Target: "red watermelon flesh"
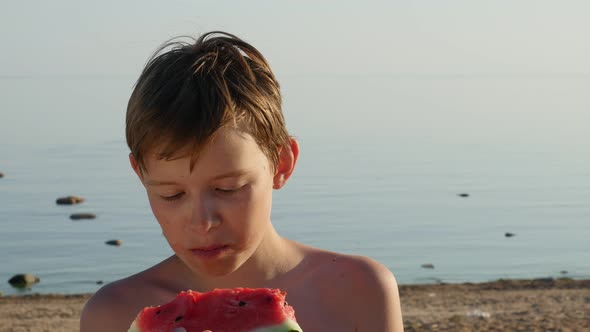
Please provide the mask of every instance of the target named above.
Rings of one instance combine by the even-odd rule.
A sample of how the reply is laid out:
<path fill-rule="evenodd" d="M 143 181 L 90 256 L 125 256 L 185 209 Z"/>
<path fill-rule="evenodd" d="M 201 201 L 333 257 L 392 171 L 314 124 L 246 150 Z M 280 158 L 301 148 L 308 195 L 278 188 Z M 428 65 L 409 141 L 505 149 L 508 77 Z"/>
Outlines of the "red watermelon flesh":
<path fill-rule="evenodd" d="M 146 307 L 138 314 L 129 331 L 150 332 L 174 332 L 178 331 L 195 332 L 202 332 L 206 330 L 217 332 L 302 332 L 296 321 L 294 310 L 285 300 L 286 293 L 278 289 L 260 288 L 255 289 L 247 288 L 236 288 L 232 289 L 218 289 L 208 292 L 202 293 L 189 290 L 178 294 L 176 298 L 170 302 L 157 307 Z"/>

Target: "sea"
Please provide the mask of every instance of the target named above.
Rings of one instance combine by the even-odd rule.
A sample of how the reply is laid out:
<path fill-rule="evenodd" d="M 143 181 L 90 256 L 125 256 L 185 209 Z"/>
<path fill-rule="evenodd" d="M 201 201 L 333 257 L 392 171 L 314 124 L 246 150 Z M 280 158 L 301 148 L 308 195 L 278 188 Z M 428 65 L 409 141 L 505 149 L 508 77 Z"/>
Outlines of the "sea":
<path fill-rule="evenodd" d="M 284 111 L 290 133 L 300 141 L 301 153 L 294 174 L 285 188 L 274 192 L 272 221 L 279 233 L 288 238 L 325 249 L 371 257 L 391 269 L 400 284 L 480 282 L 508 278 L 590 278 L 590 76 L 545 74 L 459 75 L 302 75 L 279 75 L 284 99 Z M 149 207 L 145 192 L 129 165 L 124 133 L 125 108 L 136 76 L 0 76 L 0 170 L 4 175 L 0 180 L 0 290 L 3 294 L 58 293 L 68 294 L 94 292 L 104 284 L 146 269 L 172 254 Z M 18 272 L 37 275 L 41 281 L 28 289 L 13 289 L 7 281 Z M 67 206 L 56 205 L 56 198 L 73 194 L 87 199 L 83 204 Z M 97 214 L 94 220 L 70 220 L 70 214 L 80 212 Z M 123 240 L 119 247 L 104 244 L 111 239 Z"/>

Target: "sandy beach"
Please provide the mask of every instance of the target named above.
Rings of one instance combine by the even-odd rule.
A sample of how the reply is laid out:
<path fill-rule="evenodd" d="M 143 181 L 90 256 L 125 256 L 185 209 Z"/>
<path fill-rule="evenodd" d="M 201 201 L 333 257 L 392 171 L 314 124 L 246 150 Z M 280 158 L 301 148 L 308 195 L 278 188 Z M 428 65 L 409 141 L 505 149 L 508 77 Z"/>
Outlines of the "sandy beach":
<path fill-rule="evenodd" d="M 535 280 L 508 280 L 477 284 L 405 285 L 400 286 L 405 331 L 572 331 L 590 331 L 590 280 L 552 279 L 537 279 Z M 0 298 L 0 332 L 9 331 L 19 332 L 30 331 L 77 331 L 80 311 L 91 294 L 69 295 L 49 295 L 6 296 Z"/>

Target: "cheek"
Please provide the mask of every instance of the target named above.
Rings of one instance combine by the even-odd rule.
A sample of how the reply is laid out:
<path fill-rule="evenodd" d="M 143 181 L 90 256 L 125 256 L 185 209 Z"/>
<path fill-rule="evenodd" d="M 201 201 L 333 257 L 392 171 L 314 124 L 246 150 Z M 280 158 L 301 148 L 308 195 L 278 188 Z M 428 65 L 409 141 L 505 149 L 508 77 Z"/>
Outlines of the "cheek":
<path fill-rule="evenodd" d="M 152 211 L 156 219 L 160 224 L 162 226 L 169 223 L 167 219 L 167 217 L 166 208 L 164 207 L 162 202 L 148 194 L 148 200 Z"/>
<path fill-rule="evenodd" d="M 272 191 L 265 188 L 254 188 L 248 195 L 244 195 L 240 200 L 233 203 L 229 202 L 223 204 L 227 204 L 226 208 L 221 208 L 223 219 L 231 225 L 235 232 L 246 238 L 252 238 L 262 234 L 266 226 L 270 221 Z"/>
<path fill-rule="evenodd" d="M 155 217 L 161 228 L 164 235 L 171 246 L 174 247 L 180 239 L 180 235 L 184 232 L 180 227 L 174 227 L 173 220 L 177 220 L 181 216 L 177 216 L 178 212 L 178 209 L 171 209 L 166 202 L 163 202 L 157 198 L 149 197 L 150 206 Z"/>

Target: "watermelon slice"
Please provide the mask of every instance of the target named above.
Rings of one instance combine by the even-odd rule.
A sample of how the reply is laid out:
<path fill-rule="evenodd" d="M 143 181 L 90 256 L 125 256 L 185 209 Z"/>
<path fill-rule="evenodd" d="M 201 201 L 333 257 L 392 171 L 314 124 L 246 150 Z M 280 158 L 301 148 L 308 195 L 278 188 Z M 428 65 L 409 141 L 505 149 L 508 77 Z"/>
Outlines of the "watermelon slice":
<path fill-rule="evenodd" d="M 260 288 L 235 288 L 233 289 L 216 289 L 212 291 L 203 293 L 192 291 L 180 292 L 175 299 L 168 303 L 157 307 L 146 307 L 138 315 L 132 324 L 128 332 L 202 332 L 208 330 L 215 332 L 303 332 L 296 321 L 294 309 L 285 302 L 286 293 L 278 289 Z"/>

